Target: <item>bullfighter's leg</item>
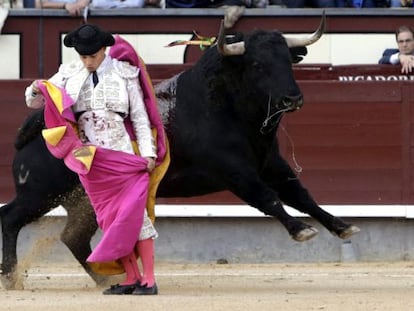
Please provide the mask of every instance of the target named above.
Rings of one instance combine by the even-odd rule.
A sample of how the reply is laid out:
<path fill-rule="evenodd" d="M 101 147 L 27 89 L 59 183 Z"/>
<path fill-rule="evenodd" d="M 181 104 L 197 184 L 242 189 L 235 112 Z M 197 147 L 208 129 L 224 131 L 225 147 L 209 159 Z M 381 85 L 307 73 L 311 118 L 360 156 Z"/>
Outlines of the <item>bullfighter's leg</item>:
<path fill-rule="evenodd" d="M 138 278 L 140 277 L 138 269 L 138 265 L 136 257 L 133 251 L 131 253 L 118 259 L 122 264 L 123 268 L 125 272 L 125 278 L 123 282 L 112 285 L 108 288 L 103 291 L 103 295 L 119 295 L 132 294 L 136 287 L 138 282 Z"/>
<path fill-rule="evenodd" d="M 155 285 L 154 262 L 154 238 L 149 238 L 147 239 L 141 240 L 137 242 L 136 247 L 141 258 L 142 268 L 143 266 L 143 272 L 142 276 L 141 285 L 147 288 L 153 287 Z"/>

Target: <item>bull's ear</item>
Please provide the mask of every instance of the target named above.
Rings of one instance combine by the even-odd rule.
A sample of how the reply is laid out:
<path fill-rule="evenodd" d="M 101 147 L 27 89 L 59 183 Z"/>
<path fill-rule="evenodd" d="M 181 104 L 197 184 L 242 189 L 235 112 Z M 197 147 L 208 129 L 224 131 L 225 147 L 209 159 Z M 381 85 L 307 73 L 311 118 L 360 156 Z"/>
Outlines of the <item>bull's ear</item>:
<path fill-rule="evenodd" d="M 307 49 L 304 45 L 303 47 L 296 47 L 290 48 L 290 52 L 292 57 L 292 62 L 294 63 L 298 63 L 303 60 L 303 57 L 307 55 Z"/>

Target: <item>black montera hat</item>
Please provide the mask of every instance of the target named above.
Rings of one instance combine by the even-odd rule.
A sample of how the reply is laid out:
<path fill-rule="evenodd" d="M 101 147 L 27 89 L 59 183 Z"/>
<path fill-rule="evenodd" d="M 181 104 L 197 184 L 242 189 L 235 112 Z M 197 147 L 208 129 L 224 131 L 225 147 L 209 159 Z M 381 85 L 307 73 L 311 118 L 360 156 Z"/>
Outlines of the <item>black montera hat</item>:
<path fill-rule="evenodd" d="M 114 44 L 114 37 L 109 33 L 101 30 L 98 26 L 90 24 L 84 24 L 75 30 L 67 34 L 64 39 L 64 45 L 67 47 L 74 47 L 77 52 L 81 55 L 91 55 L 99 51 L 102 47 L 111 46 Z"/>

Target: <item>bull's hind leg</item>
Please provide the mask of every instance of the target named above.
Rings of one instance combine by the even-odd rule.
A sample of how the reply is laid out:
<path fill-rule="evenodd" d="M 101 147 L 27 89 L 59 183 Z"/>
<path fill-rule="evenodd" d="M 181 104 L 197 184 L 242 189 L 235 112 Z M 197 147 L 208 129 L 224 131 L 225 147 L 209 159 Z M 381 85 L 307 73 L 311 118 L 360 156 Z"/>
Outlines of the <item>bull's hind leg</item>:
<path fill-rule="evenodd" d="M 18 261 L 17 254 L 17 241 L 19 233 L 24 226 L 38 219 L 45 214 L 51 209 L 46 203 L 41 203 L 36 204 L 30 200 L 22 199 L 18 197 L 9 203 L 0 208 L 0 212 L 2 227 L 2 242 L 3 246 L 2 250 L 1 279 L 3 286 L 7 289 L 15 289 L 19 278 L 17 266 Z"/>
<path fill-rule="evenodd" d="M 18 235 L 23 225 L 15 226 L 9 226 L 7 222 L 2 221 L 2 240 L 3 244 L 2 255 L 1 275 L 2 273 L 1 281 L 3 285 L 6 289 L 15 289 L 18 276 L 16 275 L 17 261 L 17 254 L 16 247 Z"/>
<path fill-rule="evenodd" d="M 90 244 L 91 240 L 95 233 L 98 227 L 95 214 L 86 196 L 82 196 L 77 198 L 76 202 L 66 203 L 65 207 L 68 213 L 66 226 L 65 227 L 61 234 L 61 240 L 69 249 L 77 260 L 96 283 L 99 286 L 107 286 L 107 278 L 92 271 L 86 260 L 91 253 L 92 252 Z"/>

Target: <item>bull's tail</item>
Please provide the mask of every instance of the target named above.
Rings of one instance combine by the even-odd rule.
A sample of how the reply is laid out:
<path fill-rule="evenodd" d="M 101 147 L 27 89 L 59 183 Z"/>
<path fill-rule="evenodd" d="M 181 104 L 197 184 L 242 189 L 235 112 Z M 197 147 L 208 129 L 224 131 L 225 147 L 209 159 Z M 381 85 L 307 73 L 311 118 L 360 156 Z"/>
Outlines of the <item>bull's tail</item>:
<path fill-rule="evenodd" d="M 41 110 L 37 110 L 28 116 L 19 129 L 15 141 L 14 145 L 16 150 L 20 150 L 22 148 L 36 137 L 41 134 L 42 129 L 44 129 L 45 125 L 43 109 L 39 109 Z"/>

